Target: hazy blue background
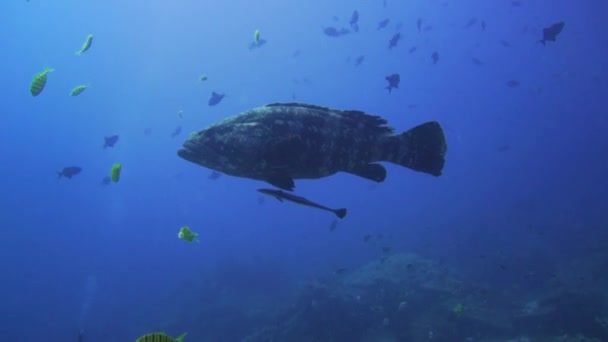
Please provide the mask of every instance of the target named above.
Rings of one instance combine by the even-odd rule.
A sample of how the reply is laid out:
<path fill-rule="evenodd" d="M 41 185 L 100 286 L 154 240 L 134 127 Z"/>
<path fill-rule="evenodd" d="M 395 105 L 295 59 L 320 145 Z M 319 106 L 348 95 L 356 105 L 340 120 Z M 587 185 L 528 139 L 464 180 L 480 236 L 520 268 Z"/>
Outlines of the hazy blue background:
<path fill-rule="evenodd" d="M 49 1 L 0 1 L 0 155 L 2 159 L 0 209 L 0 336 L 9 341 L 74 341 L 82 320 L 89 342 L 134 340 L 149 331 L 164 330 L 173 335 L 189 331 L 188 342 L 200 340 L 206 322 L 190 313 L 208 306 L 201 288 L 207 282 L 223 282 L 245 303 L 254 296 L 288 292 L 304 280 L 344 267 L 353 268 L 382 254 L 379 246 L 362 243 L 361 237 L 368 232 L 386 234 L 394 251 L 413 252 L 455 265 L 487 282 L 505 276 L 492 263 L 529 264 L 539 260 L 565 261 L 605 242 L 608 148 L 606 111 L 608 42 L 606 1 L 524 1 L 521 7 L 513 8 L 510 1 L 386 1 L 331 1 Z M 399 132 L 431 119 L 443 124 L 449 145 L 444 176 L 437 178 L 390 165 L 388 179 L 380 186 L 344 173 L 316 181 L 297 181 L 297 193 L 333 207 L 348 207 L 349 215 L 330 233 L 331 214 L 272 200 L 259 205 L 256 189 L 267 184 L 225 176 L 214 182 L 207 179 L 209 171 L 178 158 L 175 152 L 190 133 L 227 116 L 269 102 L 290 101 L 294 93 L 298 101 L 340 108 L 357 109 L 384 116 Z M 361 32 L 336 39 L 322 35 L 323 26 L 347 26 L 352 10 L 359 9 Z M 567 24 L 557 43 L 537 44 L 543 27 L 562 20 Z M 28 89 L 33 76 L 47 67 L 55 67 L 42 94 L 34 99 Z M 99 184 L 115 161 L 124 164 L 121 182 L 104 188 Z M 188 244 L 175 236 L 183 224 L 200 233 L 201 244 Z M 70 165 L 82 166 L 83 172 L 71 180 L 57 179 L 56 172 Z M 401 73 L 401 88 L 388 95 L 384 76 L 396 72 Z M 398 22 L 402 22 L 402 42 L 391 52 L 386 48 Z M 256 28 L 269 44 L 253 51 L 247 50 Z M 114 149 L 101 149 L 104 135 L 120 134 L 120 140 Z M 95 36 L 91 49 L 80 57 L 74 55 L 90 32 Z M 217 107 L 206 106 L 211 90 L 228 94 Z M 472 16 L 487 22 L 487 30 L 462 28 Z M 92 85 L 82 95 L 70 98 L 69 91 L 78 84 Z M 420 35 L 415 28 L 419 16 L 433 29 Z M 377 22 L 391 18 L 388 29 L 376 31 Z M 366 55 L 360 68 L 346 59 Z M 169 135 L 178 124 L 184 130 L 175 140 Z M 439 64 L 432 65 L 430 54 L 439 51 Z M 505 84 L 516 79 L 522 84 L 513 90 Z M 485 62 L 482 67 L 471 63 L 472 56 Z M 203 72 L 210 77 L 205 83 L 198 80 Z M 485 252 L 489 259 L 475 258 Z"/>

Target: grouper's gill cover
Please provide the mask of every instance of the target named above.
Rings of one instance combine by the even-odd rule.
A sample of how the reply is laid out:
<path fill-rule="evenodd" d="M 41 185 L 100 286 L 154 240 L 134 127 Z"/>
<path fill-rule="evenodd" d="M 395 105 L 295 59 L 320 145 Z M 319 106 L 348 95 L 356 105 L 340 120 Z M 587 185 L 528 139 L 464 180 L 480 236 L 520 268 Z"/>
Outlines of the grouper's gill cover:
<path fill-rule="evenodd" d="M 386 175 L 385 167 L 375 162 L 386 161 L 434 175 L 440 175 L 444 165 L 444 158 L 447 147 L 441 126 L 433 121 L 418 126 L 399 135 L 395 135 L 392 128 L 387 126 L 385 119 L 359 111 L 346 111 L 305 104 L 291 103 L 276 103 L 253 109 L 224 120 L 201 131 L 191 137 L 178 152 L 179 156 L 194 163 L 231 175 L 267 181 L 276 186 L 289 190 L 293 187 L 293 179 L 325 177 L 340 171 L 346 172 L 379 182 L 383 181 Z"/>

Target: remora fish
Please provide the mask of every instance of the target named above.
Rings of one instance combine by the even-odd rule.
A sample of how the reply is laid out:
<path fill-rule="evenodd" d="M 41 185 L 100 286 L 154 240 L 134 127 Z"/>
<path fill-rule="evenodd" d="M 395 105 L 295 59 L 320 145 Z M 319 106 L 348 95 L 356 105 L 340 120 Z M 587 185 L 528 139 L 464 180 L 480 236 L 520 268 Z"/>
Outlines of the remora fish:
<path fill-rule="evenodd" d="M 381 183 L 386 177 L 386 170 L 379 162 L 386 161 L 418 171 L 437 176 L 441 175 L 444 166 L 447 147 L 443 130 L 438 122 L 433 121 L 422 124 L 400 134 L 394 134 L 394 129 L 385 125 L 387 121 L 381 117 L 354 110 L 341 110 L 300 103 L 274 103 L 247 111 L 219 122 L 192 135 L 177 152 L 181 158 L 228 175 L 265 181 L 279 188 L 291 191 L 295 187 L 293 179 L 316 179 L 329 176 L 339 172 L 346 172 Z"/>
<path fill-rule="evenodd" d="M 280 190 L 263 188 L 256 190 L 264 194 L 274 197 L 281 202 L 285 200 L 306 206 L 316 208 L 334 213 L 337 217 L 341 219 L 345 217 L 347 213 L 347 209 L 343 208 L 339 209 L 332 209 L 311 201 L 303 197 L 297 196 Z"/>

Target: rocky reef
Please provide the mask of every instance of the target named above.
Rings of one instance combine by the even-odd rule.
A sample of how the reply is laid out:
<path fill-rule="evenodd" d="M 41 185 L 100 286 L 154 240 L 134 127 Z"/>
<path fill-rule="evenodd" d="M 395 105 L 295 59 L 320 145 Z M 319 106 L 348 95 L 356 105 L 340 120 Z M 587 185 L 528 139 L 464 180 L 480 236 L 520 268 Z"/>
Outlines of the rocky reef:
<path fill-rule="evenodd" d="M 565 341 L 608 341 L 607 319 L 608 307 L 602 294 L 587 293 L 568 290 L 561 287 L 530 300 L 508 290 L 509 286 L 489 288 L 480 286 L 466 280 L 456 272 L 415 255 L 397 254 L 367 264 L 359 269 L 312 281 L 304 286 L 293 304 L 279 312 L 271 324 L 257 330 L 241 341 L 246 342 L 276 341 L 319 342 L 359 341 L 363 342 L 416 341 Z"/>

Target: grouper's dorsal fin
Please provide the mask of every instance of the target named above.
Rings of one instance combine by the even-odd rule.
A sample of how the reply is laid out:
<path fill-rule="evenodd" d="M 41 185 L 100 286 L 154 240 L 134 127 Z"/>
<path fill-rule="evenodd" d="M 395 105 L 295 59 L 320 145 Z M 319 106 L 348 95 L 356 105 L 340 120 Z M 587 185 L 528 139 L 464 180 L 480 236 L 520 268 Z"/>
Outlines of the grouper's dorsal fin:
<path fill-rule="evenodd" d="M 388 121 L 380 116 L 372 115 L 361 111 L 353 110 L 345 110 L 341 111 L 336 111 L 336 113 L 346 119 L 359 123 L 363 125 L 369 129 L 373 129 L 377 134 L 390 134 L 394 133 L 394 129 L 386 125 Z"/>
<path fill-rule="evenodd" d="M 288 103 L 274 103 L 268 104 L 265 106 L 270 107 L 280 107 L 278 106 L 287 107 L 295 107 L 306 108 L 323 111 L 336 111 L 332 109 L 327 107 L 326 107 L 314 105 L 302 103 L 292 102 Z"/>

